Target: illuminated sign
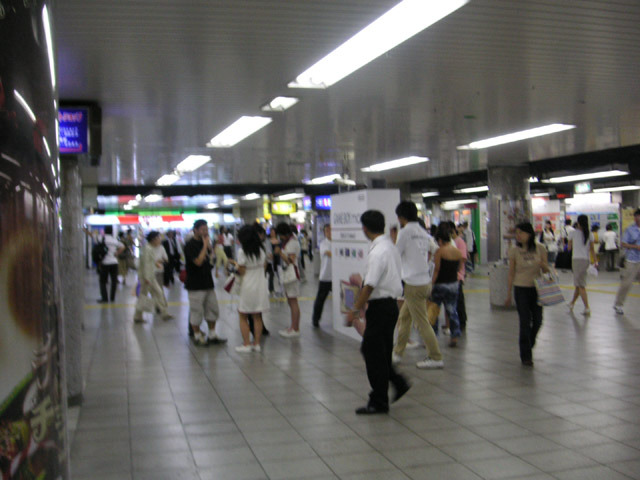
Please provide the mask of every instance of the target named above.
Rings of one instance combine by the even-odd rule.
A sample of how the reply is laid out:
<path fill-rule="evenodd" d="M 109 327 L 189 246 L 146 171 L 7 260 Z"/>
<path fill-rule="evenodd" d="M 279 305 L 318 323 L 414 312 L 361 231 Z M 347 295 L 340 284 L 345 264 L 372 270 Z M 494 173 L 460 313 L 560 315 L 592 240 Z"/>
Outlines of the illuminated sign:
<path fill-rule="evenodd" d="M 575 193 L 580 194 L 588 193 L 592 192 L 591 183 L 587 181 L 588 182 L 583 182 L 577 183 L 574 185 L 574 189 Z"/>
<path fill-rule="evenodd" d="M 90 152 L 88 143 L 89 135 L 88 109 L 84 108 L 60 108 L 58 113 L 59 127 L 59 150 L 61 154 L 81 154 Z"/>
<path fill-rule="evenodd" d="M 296 212 L 297 210 L 296 204 L 291 202 L 274 202 L 271 206 L 271 210 L 274 215 L 288 215 Z"/>
<path fill-rule="evenodd" d="M 330 210 L 331 208 L 331 197 L 327 195 L 328 196 L 317 196 L 315 199 L 315 206 L 317 210 Z"/>
<path fill-rule="evenodd" d="M 312 210 L 312 203 L 311 198 L 307 196 L 303 198 L 303 209 L 304 211 L 308 211 Z"/>

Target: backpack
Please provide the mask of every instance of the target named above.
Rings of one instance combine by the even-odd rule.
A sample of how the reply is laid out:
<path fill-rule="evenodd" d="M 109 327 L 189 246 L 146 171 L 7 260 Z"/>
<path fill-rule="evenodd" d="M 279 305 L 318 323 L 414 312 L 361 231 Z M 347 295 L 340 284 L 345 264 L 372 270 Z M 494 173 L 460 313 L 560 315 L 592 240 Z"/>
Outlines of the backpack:
<path fill-rule="evenodd" d="M 108 248 L 105 243 L 104 238 L 102 241 L 94 245 L 92 249 L 92 259 L 95 264 L 99 266 L 102 262 L 108 253 Z"/>

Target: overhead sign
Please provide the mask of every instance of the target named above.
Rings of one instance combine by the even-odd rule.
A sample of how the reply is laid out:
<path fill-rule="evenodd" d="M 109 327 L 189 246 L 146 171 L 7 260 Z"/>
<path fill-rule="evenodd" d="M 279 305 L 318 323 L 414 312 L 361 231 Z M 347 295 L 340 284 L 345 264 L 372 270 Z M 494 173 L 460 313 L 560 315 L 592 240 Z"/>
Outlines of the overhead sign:
<path fill-rule="evenodd" d="M 59 127 L 59 150 L 61 154 L 81 154 L 89 152 L 89 128 L 88 109 L 84 108 L 60 108 L 58 113 Z"/>
<path fill-rule="evenodd" d="M 304 211 L 308 211 L 312 210 L 312 204 L 311 197 L 307 197 L 309 196 L 303 198 L 303 209 Z"/>
<path fill-rule="evenodd" d="M 575 193 L 580 194 L 588 193 L 592 192 L 591 182 L 585 182 L 575 183 L 574 188 Z"/>
<path fill-rule="evenodd" d="M 331 200 L 331 196 L 326 195 L 328 196 L 319 196 L 315 197 L 315 202 L 316 210 L 331 210 L 332 203 Z"/>
<path fill-rule="evenodd" d="M 291 202 L 274 202 L 271 206 L 271 210 L 274 215 L 289 215 L 297 211 L 297 207 L 295 203 Z"/>

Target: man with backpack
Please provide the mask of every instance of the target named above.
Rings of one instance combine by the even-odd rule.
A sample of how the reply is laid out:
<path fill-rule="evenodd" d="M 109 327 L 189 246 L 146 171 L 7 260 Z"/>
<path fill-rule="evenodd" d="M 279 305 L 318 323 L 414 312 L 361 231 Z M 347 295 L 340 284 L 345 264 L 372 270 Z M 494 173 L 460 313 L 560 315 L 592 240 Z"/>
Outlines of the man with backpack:
<path fill-rule="evenodd" d="M 104 228 L 105 235 L 102 240 L 95 245 L 92 250 L 92 257 L 98 268 L 101 297 L 97 303 L 107 303 L 109 300 L 114 303 L 118 279 L 118 261 L 117 257 L 126 249 L 125 245 L 117 240 L 113 235 L 113 227 L 109 225 Z M 107 296 L 107 282 L 110 277 L 111 282 L 110 297 Z"/>

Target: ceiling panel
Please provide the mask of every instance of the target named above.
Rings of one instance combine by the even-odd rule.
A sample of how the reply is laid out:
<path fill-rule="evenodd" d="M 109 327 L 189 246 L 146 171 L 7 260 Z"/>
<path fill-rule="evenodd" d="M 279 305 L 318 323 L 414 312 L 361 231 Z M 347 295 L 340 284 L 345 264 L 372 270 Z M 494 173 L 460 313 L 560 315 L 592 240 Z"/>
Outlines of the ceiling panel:
<path fill-rule="evenodd" d="M 362 167 L 408 154 L 426 155 L 432 159 L 426 164 L 387 172 L 385 179 L 401 182 L 479 169 L 494 161 L 505 161 L 496 151 L 460 152 L 456 146 L 493 135 L 554 122 L 577 124 L 576 130 L 526 142 L 516 155 L 506 161 L 523 162 L 640 143 L 640 1 L 472 0 L 464 7 L 325 91 L 293 91 L 285 88 L 289 80 L 397 3 L 389 0 L 226 0 L 162 0 L 57 0 L 55 9 L 61 98 L 95 99 L 103 106 L 103 159 L 97 177 L 100 184 L 151 184 L 189 154 L 209 152 L 213 159 L 181 183 L 287 183 L 343 171 L 365 183 L 374 175 L 359 172 Z M 242 114 L 258 114 L 260 105 L 277 95 L 294 93 L 303 100 L 288 112 L 274 115 L 273 123 L 231 150 L 206 150 L 206 142 Z"/>

